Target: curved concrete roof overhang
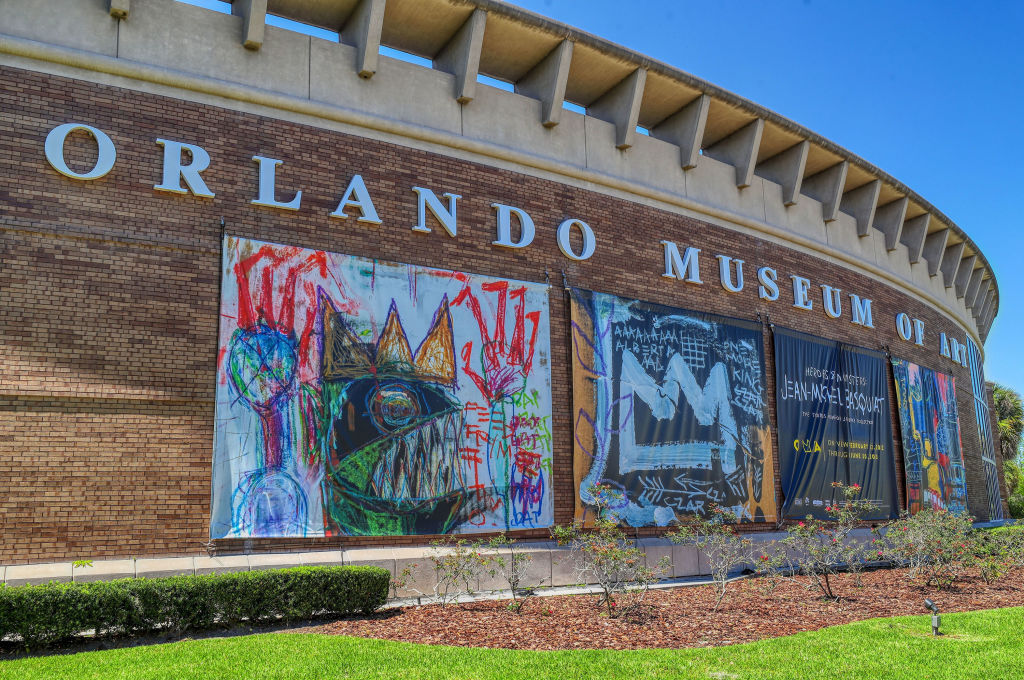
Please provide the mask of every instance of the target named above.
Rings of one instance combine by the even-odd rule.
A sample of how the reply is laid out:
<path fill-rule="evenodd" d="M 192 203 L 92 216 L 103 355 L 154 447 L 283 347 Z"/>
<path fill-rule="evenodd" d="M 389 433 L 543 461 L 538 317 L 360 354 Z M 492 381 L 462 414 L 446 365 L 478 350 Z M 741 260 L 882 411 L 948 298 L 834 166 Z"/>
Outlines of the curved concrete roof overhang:
<path fill-rule="evenodd" d="M 461 42 L 472 42 L 477 73 L 516 84 L 516 92 L 546 96 L 544 124 L 557 124 L 560 97 L 587 108 L 587 113 L 617 123 L 619 149 L 630 146 L 636 125 L 645 126 L 653 137 L 678 142 L 683 132 L 689 132 L 683 154 L 705 152 L 732 160 L 739 154 L 758 173 L 769 179 L 799 174 L 798 185 L 841 164 L 847 164 L 838 200 L 856 210 L 860 229 L 884 228 L 889 243 L 904 241 L 911 251 L 926 249 L 919 241 L 931 241 L 927 254 L 911 252 L 911 259 L 939 260 L 935 268 L 954 287 L 976 320 L 980 337 L 985 338 L 998 308 L 998 287 L 991 267 L 981 250 L 959 226 L 913 190 L 876 166 L 822 136 L 774 112 L 690 74 L 596 36 L 497 0 L 266 0 L 269 12 L 305 23 L 335 30 L 347 29 L 374 5 L 379 5 L 381 44 L 439 62 L 447 62 Z M 703 126 L 703 132 L 680 130 L 690 104 L 706 110 L 691 111 Z M 760 128 L 760 139 L 747 127 L 754 123 Z M 822 192 L 814 181 L 810 194 Z M 735 150 L 741 142 L 749 148 Z M 481 33 L 467 41 L 474 30 Z"/>
<path fill-rule="evenodd" d="M 50 63 L 54 69 L 151 83 L 173 91 L 231 100 L 240 106 L 267 107 L 303 117 L 355 125 L 476 156 L 504 160 L 716 217 L 719 222 L 745 225 L 876 274 L 918 295 L 965 325 L 968 332 L 984 342 L 1000 304 L 994 272 L 981 250 L 959 226 L 913 190 L 869 162 L 789 119 L 690 74 L 590 34 L 497 0 L 233 0 L 231 16 L 167 0 L 7 0 L 0 4 L 0 63 Z M 267 13 L 337 32 L 338 42 L 311 38 L 267 24 Z M 381 45 L 430 59 L 430 70 L 380 55 Z M 515 94 L 477 84 L 480 75 L 511 83 Z M 585 115 L 563 110 L 565 101 L 585 107 Z M 742 192 L 759 183 L 761 199 Z"/>

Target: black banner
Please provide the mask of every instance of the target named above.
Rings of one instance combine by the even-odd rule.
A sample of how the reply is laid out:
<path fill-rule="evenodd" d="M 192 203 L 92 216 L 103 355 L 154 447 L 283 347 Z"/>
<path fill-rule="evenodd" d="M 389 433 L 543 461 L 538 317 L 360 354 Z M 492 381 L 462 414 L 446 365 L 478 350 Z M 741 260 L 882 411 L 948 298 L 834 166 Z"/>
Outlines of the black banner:
<path fill-rule="evenodd" d="M 899 514 L 885 356 L 880 353 L 783 329 L 776 329 L 774 335 L 776 375 L 776 402 L 783 498 L 783 516 L 789 518 L 813 517 L 828 520 L 825 508 L 843 496 L 835 484 L 861 486 L 860 498 L 871 500 L 877 509 L 866 519 L 889 519 Z"/>
<path fill-rule="evenodd" d="M 596 485 L 615 489 L 617 498 L 608 510 L 621 522 L 633 526 L 666 526 L 689 515 L 707 515 L 713 506 L 730 509 L 743 521 L 774 521 L 776 517 L 762 329 L 758 323 L 726 318 L 573 288 L 571 309 L 573 342 L 574 466 L 577 489 L 577 520 L 586 521 L 596 502 Z"/>

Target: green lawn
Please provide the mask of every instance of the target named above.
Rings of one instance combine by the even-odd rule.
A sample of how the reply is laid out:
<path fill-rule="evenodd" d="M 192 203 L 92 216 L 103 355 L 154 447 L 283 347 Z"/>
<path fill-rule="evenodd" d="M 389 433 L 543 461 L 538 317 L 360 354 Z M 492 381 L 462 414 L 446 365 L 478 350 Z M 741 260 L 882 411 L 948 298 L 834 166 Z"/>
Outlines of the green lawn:
<path fill-rule="evenodd" d="M 464 678 L 506 680 L 645 679 L 649 678 L 780 679 L 908 678 L 913 680 L 978 678 L 988 680 L 1024 678 L 1024 607 L 943 616 L 944 637 L 932 638 L 928 616 L 878 619 L 750 644 L 699 650 L 681 650 L 529 652 L 425 646 L 346 637 L 299 634 L 270 634 L 195 641 L 0 662 L 0 678 L 132 678 L 376 678 L 395 680 L 410 678 Z"/>

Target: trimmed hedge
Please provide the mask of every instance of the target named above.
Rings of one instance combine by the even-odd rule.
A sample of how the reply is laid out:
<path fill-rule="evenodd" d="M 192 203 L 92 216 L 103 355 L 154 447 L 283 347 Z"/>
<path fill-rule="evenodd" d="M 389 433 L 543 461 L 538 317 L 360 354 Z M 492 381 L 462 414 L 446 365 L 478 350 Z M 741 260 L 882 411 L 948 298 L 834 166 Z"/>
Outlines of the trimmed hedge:
<path fill-rule="evenodd" d="M 11 634 L 18 635 L 27 647 L 48 644 L 71 637 L 85 630 L 95 630 L 96 635 L 137 635 L 161 631 L 182 632 L 234 626 L 243 621 L 254 623 L 304 620 L 320 615 L 370 614 L 386 602 L 390 580 L 389 571 L 376 567 L 339 566 L 335 567 L 305 567 L 220 574 L 158 578 L 134 578 L 86 583 L 51 583 L 44 585 L 0 586 L 0 639 Z"/>

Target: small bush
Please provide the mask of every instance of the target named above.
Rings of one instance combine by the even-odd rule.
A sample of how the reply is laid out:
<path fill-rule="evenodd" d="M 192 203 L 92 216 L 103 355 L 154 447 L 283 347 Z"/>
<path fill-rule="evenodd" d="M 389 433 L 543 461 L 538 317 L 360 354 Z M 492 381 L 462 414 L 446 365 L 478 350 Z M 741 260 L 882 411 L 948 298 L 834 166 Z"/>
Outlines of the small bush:
<path fill-rule="evenodd" d="M 1004 541 L 1016 552 L 1020 552 L 1023 559 L 1024 557 L 1024 524 L 1016 524 L 1012 525 L 1006 525 L 990 529 L 986 529 L 980 530 L 983 534 L 998 538 L 999 540 Z M 1017 566 L 1024 566 L 1023 563 Z"/>
<path fill-rule="evenodd" d="M 407 565 L 391 579 L 389 584 L 391 596 L 394 600 L 399 597 L 399 592 L 412 591 L 423 595 L 423 592 L 413 588 L 412 584 L 415 582 L 414 575 L 414 569 L 419 566 L 417 562 L 410 565 Z"/>
<path fill-rule="evenodd" d="M 489 549 L 495 553 L 489 557 L 488 567 L 485 571 L 492 577 L 499 576 L 508 584 L 512 597 L 512 601 L 507 608 L 514 613 L 521 613 L 527 598 L 533 594 L 533 590 L 523 587 L 533 562 L 533 556 L 528 553 L 517 552 L 517 541 L 503 533 L 490 539 L 486 544 Z M 501 551 L 507 551 L 508 555 L 504 555 Z M 537 585 L 542 585 L 544 579 Z"/>
<path fill-rule="evenodd" d="M 478 541 L 471 542 L 462 538 L 453 539 L 445 538 L 432 542 L 431 554 L 427 556 L 434 567 L 436 578 L 434 594 L 441 607 L 456 601 L 460 595 L 473 595 L 479 578 L 486 570 L 490 562 L 490 557 L 481 552 L 483 544 Z"/>
<path fill-rule="evenodd" d="M 616 594 L 627 596 L 623 607 L 618 608 L 619 615 L 639 610 L 642 601 L 650 586 L 660 581 L 670 566 L 668 558 L 652 567 L 646 567 L 646 554 L 627 538 L 615 520 L 607 518 L 609 505 L 621 500 L 621 494 L 607 485 L 593 485 L 589 490 L 595 501 L 597 511 L 592 530 L 576 522 L 566 527 L 553 527 L 552 535 L 560 545 L 570 545 L 570 553 L 577 579 L 583 583 L 594 583 L 600 587 L 602 595 L 597 604 L 606 606 L 609 617 L 616 617 Z"/>
<path fill-rule="evenodd" d="M 903 517 L 890 523 L 880 548 L 887 558 L 896 564 L 908 567 L 908 577 L 912 579 L 922 576 L 927 584 L 939 588 L 950 586 L 970 563 L 973 557 L 970 534 L 972 530 L 971 519 L 965 514 L 955 514 L 945 510 L 926 508 L 912 515 Z"/>
<path fill-rule="evenodd" d="M 389 579 L 388 571 L 375 567 L 301 567 L 288 569 L 149 579 L 139 578 L 87 583 L 52 583 L 44 585 L 0 586 L 0 639 L 11 634 L 19 636 L 26 647 L 45 645 L 72 637 L 86 630 L 95 630 L 96 635 L 136 635 L 160 631 L 181 632 L 233 626 L 242 622 L 291 621 L 307 619 L 315 615 L 369 614 L 383 605 L 387 598 Z"/>
<path fill-rule="evenodd" d="M 713 609 L 717 610 L 724 597 L 730 574 L 738 568 L 753 563 L 752 544 L 750 540 L 737 535 L 733 526 L 739 521 L 735 513 L 715 506 L 708 518 L 698 517 L 686 518 L 685 522 L 676 530 L 665 535 L 674 543 L 693 545 L 706 557 L 716 589 L 717 597 Z"/>
<path fill-rule="evenodd" d="M 835 600 L 840 599 L 834 589 L 834 576 L 841 570 L 853 572 L 859 584 L 860 575 L 870 542 L 857 539 L 853 536 L 853 531 L 873 508 L 871 502 L 859 497 L 861 488 L 857 484 L 846 486 L 837 482 L 832 485 L 842 493 L 842 500 L 835 500 L 824 509 L 830 517 L 829 521 L 817 520 L 809 516 L 803 521 L 787 528 L 787 537 L 782 540 L 790 561 L 800 571 L 810 577 L 811 587 L 817 587 L 823 596 Z"/>
<path fill-rule="evenodd" d="M 971 564 L 977 568 L 979 575 L 987 584 L 991 584 L 1005 575 L 1012 566 L 1024 566 L 1024 527 L 1006 526 L 989 530 L 983 529 L 973 531 L 970 536 Z"/>

